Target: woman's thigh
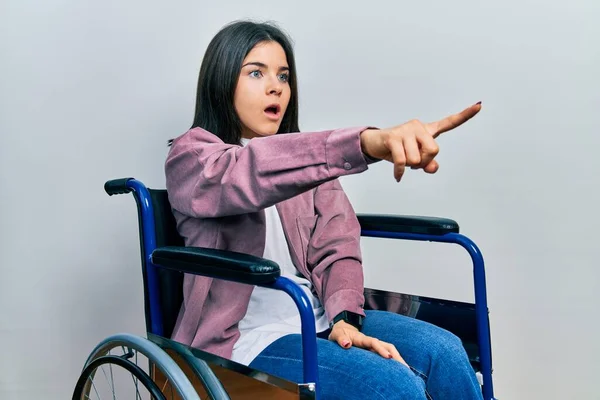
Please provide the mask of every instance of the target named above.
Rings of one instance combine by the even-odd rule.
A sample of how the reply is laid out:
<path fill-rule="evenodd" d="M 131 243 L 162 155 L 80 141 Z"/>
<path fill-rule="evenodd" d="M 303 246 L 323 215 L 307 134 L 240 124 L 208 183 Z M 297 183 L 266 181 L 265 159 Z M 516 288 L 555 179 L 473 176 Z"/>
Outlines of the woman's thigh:
<path fill-rule="evenodd" d="M 348 400 L 361 399 L 385 399 L 422 400 L 426 399 L 424 381 L 408 368 L 400 363 L 392 359 L 386 359 L 375 353 L 359 348 L 342 349 L 337 343 L 323 339 L 317 339 L 319 374 L 319 383 L 318 390 L 320 399 L 344 399 Z M 301 335 L 286 335 L 266 348 L 250 365 L 251 367 L 294 382 L 303 382 Z"/>
<path fill-rule="evenodd" d="M 364 334 L 395 345 L 403 358 L 412 366 L 421 371 L 428 369 L 429 365 L 436 357 L 453 352 L 466 359 L 466 354 L 459 339 L 451 333 L 432 324 L 412 318 L 390 312 L 369 310 L 366 314 L 362 331 Z"/>
<path fill-rule="evenodd" d="M 435 399 L 443 398 L 448 399 L 476 399 L 481 398 L 481 391 L 474 372 L 469 362 L 468 357 L 460 339 L 448 331 L 429 323 L 390 312 L 370 310 L 366 312 L 367 316 L 364 321 L 362 332 L 367 336 L 371 336 L 394 345 L 413 371 L 425 381 L 428 393 Z"/>

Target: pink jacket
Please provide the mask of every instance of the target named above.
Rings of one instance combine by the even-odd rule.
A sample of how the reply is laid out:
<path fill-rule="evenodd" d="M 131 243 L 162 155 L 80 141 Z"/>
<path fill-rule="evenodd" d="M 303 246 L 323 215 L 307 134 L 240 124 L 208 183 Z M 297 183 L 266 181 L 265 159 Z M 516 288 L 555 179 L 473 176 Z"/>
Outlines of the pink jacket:
<path fill-rule="evenodd" d="M 265 244 L 265 208 L 275 204 L 280 216 L 293 262 L 300 272 L 313 284 L 330 320 L 344 309 L 364 315 L 363 278 L 360 248 L 360 227 L 352 207 L 337 178 L 341 176 L 365 171 L 370 160 L 361 151 L 359 135 L 366 127 L 308 133 L 282 134 L 252 140 L 244 147 L 225 143 L 215 135 L 200 128 L 194 128 L 174 140 L 165 164 L 166 186 L 179 231 L 187 245 L 228 250 L 262 256 Z M 237 324 L 245 316 L 253 286 L 198 276 L 186 275 L 184 279 L 184 299 L 172 339 L 230 359 L 233 346 L 239 335 Z"/>

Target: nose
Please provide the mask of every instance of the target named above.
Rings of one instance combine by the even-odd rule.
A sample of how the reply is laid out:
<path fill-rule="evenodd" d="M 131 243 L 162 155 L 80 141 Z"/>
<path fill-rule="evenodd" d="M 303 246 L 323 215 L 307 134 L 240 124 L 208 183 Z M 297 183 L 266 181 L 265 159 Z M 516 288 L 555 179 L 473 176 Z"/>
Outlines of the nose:
<path fill-rule="evenodd" d="M 275 95 L 280 96 L 282 92 L 283 86 L 282 82 L 277 78 L 279 77 L 272 77 L 268 80 L 267 89 L 267 93 L 270 95 Z"/>

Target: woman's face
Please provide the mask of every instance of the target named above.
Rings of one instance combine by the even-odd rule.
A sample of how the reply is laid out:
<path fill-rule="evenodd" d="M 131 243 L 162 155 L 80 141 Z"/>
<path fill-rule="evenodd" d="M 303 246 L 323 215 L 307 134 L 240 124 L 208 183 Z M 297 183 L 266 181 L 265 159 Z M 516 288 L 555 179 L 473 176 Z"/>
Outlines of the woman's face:
<path fill-rule="evenodd" d="M 285 52 L 279 43 L 273 41 L 258 43 L 249 53 L 243 62 L 234 97 L 234 106 L 242 124 L 242 137 L 247 138 L 262 136 L 268 136 L 276 134 L 281 123 L 289 102 L 291 94 L 289 82 L 289 69 Z"/>

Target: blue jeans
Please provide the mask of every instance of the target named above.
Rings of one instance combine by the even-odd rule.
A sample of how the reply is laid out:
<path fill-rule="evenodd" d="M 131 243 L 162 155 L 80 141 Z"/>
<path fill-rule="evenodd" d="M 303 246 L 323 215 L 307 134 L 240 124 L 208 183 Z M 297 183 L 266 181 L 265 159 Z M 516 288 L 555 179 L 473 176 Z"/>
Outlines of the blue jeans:
<path fill-rule="evenodd" d="M 318 396 L 320 400 L 337 399 L 353 400 L 358 399 L 386 400 L 399 399 L 406 400 L 421 399 L 446 400 L 459 399 L 463 400 L 482 399 L 481 389 L 460 340 L 449 332 L 428 323 L 386 311 L 367 311 L 362 332 L 366 335 L 394 344 L 411 369 L 392 359 L 386 359 L 374 352 L 354 347 L 345 350 L 335 342 L 317 338 L 319 374 Z M 251 367 L 294 382 L 302 382 L 302 356 L 301 335 L 293 334 L 281 338 L 267 347 L 250 363 Z"/>

